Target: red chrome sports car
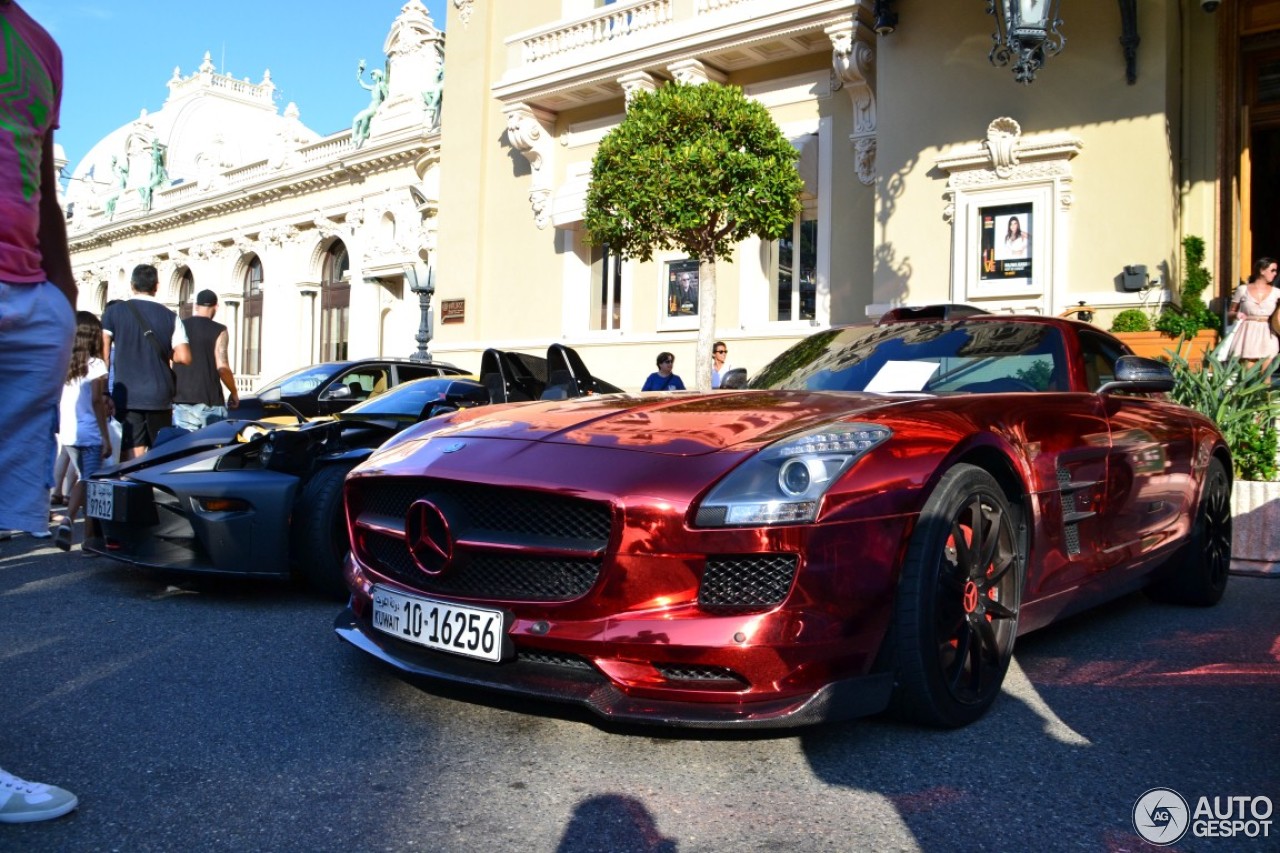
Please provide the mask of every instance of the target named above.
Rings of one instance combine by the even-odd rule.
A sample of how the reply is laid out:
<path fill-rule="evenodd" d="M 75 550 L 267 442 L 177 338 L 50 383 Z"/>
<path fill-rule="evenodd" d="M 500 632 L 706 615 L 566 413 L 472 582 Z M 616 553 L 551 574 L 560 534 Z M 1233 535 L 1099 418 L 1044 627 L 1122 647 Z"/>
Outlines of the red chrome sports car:
<path fill-rule="evenodd" d="M 600 396 L 475 409 L 433 420 L 401 433 L 349 476 L 345 498 L 353 549 L 347 565 L 352 602 L 334 625 L 340 637 L 404 671 L 527 695 L 582 703 L 607 718 L 704 727 L 781 726 L 873 713 L 891 705 L 927 725 L 959 726 L 979 718 L 998 696 L 1017 635 L 1138 587 L 1189 604 L 1212 605 L 1224 592 L 1230 557 L 1230 458 L 1212 422 L 1163 398 L 1173 381 L 1165 365 L 1135 356 L 1106 332 L 1073 320 L 988 316 L 820 331 L 781 355 L 741 392 Z"/>

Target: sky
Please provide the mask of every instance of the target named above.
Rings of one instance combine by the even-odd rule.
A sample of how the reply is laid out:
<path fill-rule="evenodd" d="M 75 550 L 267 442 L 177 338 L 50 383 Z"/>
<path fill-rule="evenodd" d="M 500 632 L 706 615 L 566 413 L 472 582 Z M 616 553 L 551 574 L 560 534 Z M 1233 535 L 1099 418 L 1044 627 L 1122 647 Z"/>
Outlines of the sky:
<path fill-rule="evenodd" d="M 141 109 L 154 113 L 163 106 L 175 65 L 184 78 L 195 72 L 207 50 L 218 71 L 257 83 L 269 68 L 281 113 L 290 101 L 298 105 L 301 122 L 324 137 L 350 125 L 353 116 L 368 104 L 369 94 L 355 82 L 357 62 L 364 58 L 369 69 L 384 65 L 383 42 L 406 0 L 220 0 L 192 3 L 164 3 L 159 0 L 18 0 L 24 9 L 54 36 L 64 55 L 64 89 L 60 125 L 54 138 L 66 151 L 69 172 L 105 135 L 137 118 Z M 446 0 L 423 0 L 437 28 L 444 29 Z"/>

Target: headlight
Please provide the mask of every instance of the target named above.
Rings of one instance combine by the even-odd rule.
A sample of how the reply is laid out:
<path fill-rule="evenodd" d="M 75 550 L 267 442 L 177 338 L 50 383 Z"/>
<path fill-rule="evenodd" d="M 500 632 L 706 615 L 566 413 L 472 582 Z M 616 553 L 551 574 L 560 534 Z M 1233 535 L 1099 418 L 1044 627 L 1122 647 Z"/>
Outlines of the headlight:
<path fill-rule="evenodd" d="M 892 436 L 892 430 L 874 424 L 852 423 L 824 426 L 775 443 L 740 466 L 714 487 L 699 507 L 695 523 L 701 527 L 744 526 L 802 523 L 814 520 L 823 496 L 840 475 L 862 456 Z"/>

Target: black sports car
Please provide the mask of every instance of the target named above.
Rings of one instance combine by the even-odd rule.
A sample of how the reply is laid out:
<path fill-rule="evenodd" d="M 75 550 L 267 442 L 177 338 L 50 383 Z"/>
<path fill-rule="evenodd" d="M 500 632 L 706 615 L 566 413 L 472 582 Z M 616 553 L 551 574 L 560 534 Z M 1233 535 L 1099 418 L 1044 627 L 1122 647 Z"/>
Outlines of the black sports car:
<path fill-rule="evenodd" d="M 88 515 L 98 520 L 100 535 L 87 539 L 84 549 L 140 566 L 208 573 L 242 574 L 266 578 L 296 575 L 321 591 L 345 594 L 341 565 L 349 544 L 341 513 L 343 481 L 347 473 L 387 439 L 416 422 L 444 412 L 490 403 L 546 398 L 557 399 L 619 390 L 591 376 L 575 351 L 557 344 L 550 347 L 545 358 L 495 350 L 483 354 L 480 381 L 461 377 L 437 377 L 407 382 L 328 418 L 283 426 L 246 420 L 223 421 L 157 445 L 143 457 L 103 471 L 88 482 Z M 265 400 L 262 415 L 275 418 L 288 410 L 282 403 Z"/>
<path fill-rule="evenodd" d="M 341 487 L 346 474 L 385 440 L 407 426 L 444 411 L 489 402 L 489 394 L 482 384 L 467 378 L 439 377 L 411 381 L 332 417 L 285 426 L 240 420 L 224 421 L 160 444 L 146 455 L 103 472 L 88 482 L 87 515 L 97 519 L 101 535 L 86 539 L 85 550 L 144 566 L 212 573 L 231 573 L 284 578 L 295 572 L 318 590 L 342 593 L 341 566 L 348 545 L 341 517 Z"/>
<path fill-rule="evenodd" d="M 406 359 L 378 358 L 329 362 L 307 366 L 286 374 L 259 388 L 255 394 L 242 397 L 239 408 L 232 413 L 239 419 L 257 419 L 266 416 L 266 403 L 278 401 L 305 417 L 319 417 L 338 413 L 400 384 L 417 379 L 440 376 L 465 376 L 468 372 L 451 364 L 440 362 L 417 362 Z"/>

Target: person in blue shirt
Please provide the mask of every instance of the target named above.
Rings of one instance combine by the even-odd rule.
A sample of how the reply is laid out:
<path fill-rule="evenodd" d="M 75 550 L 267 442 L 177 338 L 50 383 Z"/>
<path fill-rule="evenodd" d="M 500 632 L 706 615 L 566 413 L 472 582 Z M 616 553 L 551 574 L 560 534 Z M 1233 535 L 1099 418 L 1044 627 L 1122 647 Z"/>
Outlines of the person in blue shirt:
<path fill-rule="evenodd" d="M 642 392 L 653 391 L 666 391 L 685 390 L 685 385 L 679 376 L 673 373 L 674 355 L 669 352 L 662 352 L 657 357 L 656 362 L 658 370 L 648 376 L 641 390 Z"/>

